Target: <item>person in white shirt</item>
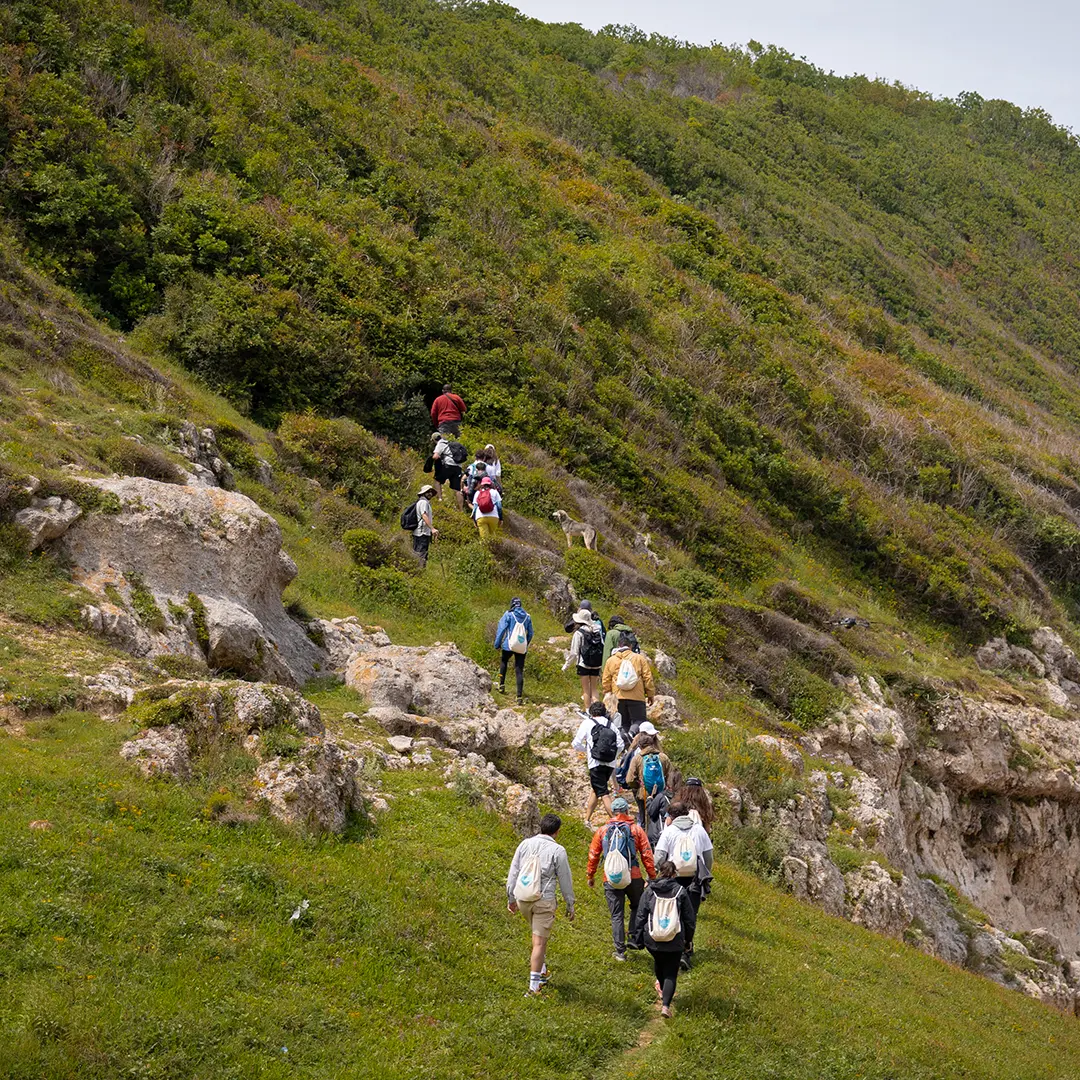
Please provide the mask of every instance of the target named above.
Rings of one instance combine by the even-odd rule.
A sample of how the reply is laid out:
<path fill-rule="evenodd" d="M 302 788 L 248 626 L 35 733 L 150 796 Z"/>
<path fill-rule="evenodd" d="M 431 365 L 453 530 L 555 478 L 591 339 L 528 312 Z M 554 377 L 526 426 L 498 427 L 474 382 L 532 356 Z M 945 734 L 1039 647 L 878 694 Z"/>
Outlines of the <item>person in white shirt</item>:
<path fill-rule="evenodd" d="M 588 714 L 584 717 L 572 742 L 573 749 L 586 754 L 591 791 L 584 812 L 586 824 L 590 823 L 598 802 L 602 800 L 607 816 L 611 816 L 610 780 L 624 743 L 619 724 L 610 718 L 603 702 L 593 702 L 589 707 Z"/>
<path fill-rule="evenodd" d="M 540 819 L 540 833 L 521 842 L 515 852 L 508 874 L 506 886 L 508 909 L 511 913 L 521 912 L 530 926 L 532 943 L 528 996 L 537 996 L 547 981 L 546 950 L 557 908 L 556 884 L 561 891 L 566 905 L 566 917 L 573 921 L 575 902 L 571 874 L 566 849 L 556 842 L 562 819 L 550 812 Z M 539 899 L 518 901 L 516 894 L 520 876 L 535 856 L 539 866 Z"/>
<path fill-rule="evenodd" d="M 562 668 L 564 672 L 574 664 L 581 683 L 583 708 L 588 709 L 592 703 L 601 699 L 600 688 L 600 662 L 602 657 L 604 638 L 602 626 L 589 610 L 581 608 L 572 617 L 572 623 L 576 626 L 571 638 L 569 653 Z"/>
<path fill-rule="evenodd" d="M 418 522 L 412 534 L 413 552 L 418 556 L 422 565 L 426 566 L 431 540 L 438 536 L 438 530 L 433 527 L 433 513 L 430 500 L 430 496 L 435 494 L 435 489 L 430 485 L 424 485 L 419 491 L 416 506 Z"/>
<path fill-rule="evenodd" d="M 486 542 L 497 537 L 502 519 L 502 500 L 498 490 L 489 477 L 484 477 L 478 488 L 472 504 L 471 516 L 476 523 L 481 541 Z"/>

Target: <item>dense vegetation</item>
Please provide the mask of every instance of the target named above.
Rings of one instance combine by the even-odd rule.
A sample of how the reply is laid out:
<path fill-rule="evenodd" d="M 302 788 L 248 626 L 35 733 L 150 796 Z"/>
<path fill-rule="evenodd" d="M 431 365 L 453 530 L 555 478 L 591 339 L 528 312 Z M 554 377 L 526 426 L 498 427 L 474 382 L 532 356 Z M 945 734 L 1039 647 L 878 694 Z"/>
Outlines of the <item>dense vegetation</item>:
<path fill-rule="evenodd" d="M 978 639 L 993 630 L 1019 637 L 1040 621 L 1064 622 L 1073 605 L 1080 532 L 1074 367 L 1080 356 L 1075 199 L 1080 191 L 1080 147 L 1042 114 L 966 94 L 951 102 L 861 78 L 837 79 L 777 49 L 700 48 L 618 27 L 597 34 L 528 20 L 504 4 L 163 0 L 159 3 L 17 0 L 0 12 L 3 52 L 0 205 L 38 265 L 77 291 L 97 314 L 190 368 L 257 420 L 276 426 L 287 412 L 345 413 L 402 444 L 419 445 L 426 429 L 425 401 L 447 377 L 467 396 L 477 431 L 518 437 L 610 491 L 689 548 L 705 571 L 737 584 L 792 572 L 794 545 L 813 552 L 841 580 L 857 579 Z"/>

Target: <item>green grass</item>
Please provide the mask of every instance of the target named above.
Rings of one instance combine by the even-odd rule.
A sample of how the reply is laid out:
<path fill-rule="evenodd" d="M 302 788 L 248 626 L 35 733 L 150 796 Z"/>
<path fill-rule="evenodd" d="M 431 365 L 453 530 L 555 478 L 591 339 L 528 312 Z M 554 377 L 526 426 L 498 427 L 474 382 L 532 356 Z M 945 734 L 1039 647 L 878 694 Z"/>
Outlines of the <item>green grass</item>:
<path fill-rule="evenodd" d="M 597 1077 L 686 1075 L 746 1080 L 1031 1079 L 1074 1076 L 1080 1026 L 1037 1003 L 802 905 L 724 863 L 701 917 L 696 971 L 681 980 L 675 1021 L 662 1027 L 655 1021 L 648 961 L 638 954 L 617 968 L 611 963 L 608 919 L 601 895 L 583 887 L 586 830 L 570 821 L 563 834 L 579 889 L 580 917 L 573 927 L 560 916 L 550 950 L 555 979 L 540 1002 L 522 998 L 528 948 L 524 926 L 505 912 L 501 885 L 516 839 L 505 824 L 444 787 L 435 772 L 388 773 L 381 782 L 395 796 L 391 812 L 336 839 L 310 838 L 263 819 L 230 827 L 210 820 L 223 775 L 201 772 L 188 787 L 139 779 L 115 754 L 128 729 L 76 712 L 30 723 L 25 737 L 0 736 L 0 1072 L 7 1078 L 344 1078 Z M 297 926 L 288 918 L 303 898 L 311 905 Z M 28 823 L 45 819 L 52 828 L 32 831 Z M 638 1049 L 642 1029 L 655 1038 Z"/>

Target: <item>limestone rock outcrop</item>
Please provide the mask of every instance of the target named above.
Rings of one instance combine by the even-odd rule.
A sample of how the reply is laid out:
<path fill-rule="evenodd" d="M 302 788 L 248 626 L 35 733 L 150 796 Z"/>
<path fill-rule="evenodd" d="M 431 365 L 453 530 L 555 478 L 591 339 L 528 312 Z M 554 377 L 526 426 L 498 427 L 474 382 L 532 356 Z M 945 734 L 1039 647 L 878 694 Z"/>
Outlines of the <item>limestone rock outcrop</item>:
<path fill-rule="evenodd" d="M 244 495 L 215 488 L 180 486 L 135 477 L 84 481 L 118 497 L 121 507 L 118 513 L 92 513 L 79 518 L 56 542 L 59 553 L 71 564 L 74 579 L 98 598 L 84 613 L 87 623 L 137 656 L 180 655 L 247 678 L 301 686 L 325 660 L 324 653 L 286 613 L 281 600 L 282 590 L 297 574 L 292 560 L 281 550 L 281 532 L 275 520 Z"/>
<path fill-rule="evenodd" d="M 474 715 L 483 710 L 494 710 L 495 704 L 490 692 L 492 683 L 489 673 L 463 654 L 455 644 L 437 644 L 431 646 L 415 647 L 391 645 L 354 653 L 347 664 L 345 679 L 347 685 L 365 698 L 373 708 L 394 710 L 423 717 L 455 719 Z"/>
<path fill-rule="evenodd" d="M 44 498 L 32 498 L 30 505 L 18 511 L 14 517 L 14 523 L 27 534 L 30 551 L 36 550 L 46 543 L 60 538 L 82 515 L 82 511 L 72 500 L 54 496 Z"/>
<path fill-rule="evenodd" d="M 256 774 L 254 788 L 257 797 L 266 802 L 272 815 L 289 824 L 305 826 L 314 830 L 341 833 L 351 814 L 362 810 L 363 803 L 356 781 L 357 764 L 338 745 L 328 740 L 317 740 L 290 758 L 275 757 L 259 766 Z"/>
<path fill-rule="evenodd" d="M 182 781 L 190 778 L 191 768 L 186 734 L 182 728 L 176 725 L 169 725 L 161 728 L 152 728 L 142 732 L 135 738 L 122 744 L 120 753 L 122 758 L 133 762 L 147 778 L 168 777 Z"/>

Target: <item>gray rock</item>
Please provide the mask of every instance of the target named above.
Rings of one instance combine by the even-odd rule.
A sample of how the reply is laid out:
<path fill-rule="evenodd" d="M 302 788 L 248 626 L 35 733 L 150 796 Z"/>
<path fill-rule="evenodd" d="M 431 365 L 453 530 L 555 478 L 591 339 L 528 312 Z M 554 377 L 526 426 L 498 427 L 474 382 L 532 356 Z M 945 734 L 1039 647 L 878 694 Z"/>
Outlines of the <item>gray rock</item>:
<path fill-rule="evenodd" d="M 192 472 L 199 486 L 219 486 L 230 490 L 234 485 L 234 477 L 231 467 L 221 453 L 216 441 L 216 436 L 212 428 L 198 429 L 189 421 L 182 421 L 176 433 L 176 445 L 180 453 L 192 463 Z"/>
<path fill-rule="evenodd" d="M 848 917 L 854 922 L 876 932 L 900 939 L 912 920 L 912 912 L 904 897 L 900 886 L 885 869 L 876 862 L 869 862 L 845 875 L 844 879 L 848 903 Z"/>
<path fill-rule="evenodd" d="M 169 777 L 182 781 L 191 778 L 191 769 L 186 735 L 182 728 L 174 724 L 161 728 L 151 728 L 144 731 L 135 738 L 122 744 L 120 754 L 125 760 L 132 761 L 146 777 Z"/>
<path fill-rule="evenodd" d="M 28 534 L 30 550 L 36 550 L 46 543 L 60 538 L 82 515 L 82 511 L 73 501 L 56 496 L 46 498 L 33 498 L 30 505 L 18 511 L 14 517 L 14 523 Z"/>
<path fill-rule="evenodd" d="M 394 750 L 400 754 L 406 754 L 413 748 L 414 741 L 411 737 L 398 735 L 392 736 L 388 739 L 389 744 Z"/>
<path fill-rule="evenodd" d="M 356 763 L 333 741 L 321 740 L 300 750 L 296 757 L 288 759 L 275 758 L 262 764 L 255 773 L 254 790 L 257 797 L 266 802 L 272 815 L 289 824 L 305 826 L 319 832 L 343 832 L 351 814 L 363 810 L 363 802 L 356 780 Z"/>
<path fill-rule="evenodd" d="M 484 709 L 494 709 L 490 675 L 452 644 L 437 644 L 430 647 L 387 646 L 353 655 L 346 669 L 346 684 L 369 700 L 372 709 L 390 708 L 422 716 L 454 719 L 474 715 Z"/>
<path fill-rule="evenodd" d="M 118 514 L 88 514 L 74 523 L 59 541 L 59 550 L 72 566 L 74 579 L 98 597 L 88 617 L 93 625 L 137 655 L 151 656 L 171 653 L 203 658 L 193 617 L 188 609 L 190 593 L 198 596 L 206 611 L 209 645 L 206 658 L 212 666 L 251 678 L 300 685 L 312 676 L 325 655 L 286 613 L 281 602 L 282 589 L 296 574 L 295 564 L 281 550 L 281 533 L 276 521 L 245 496 L 233 492 L 167 484 L 137 477 L 85 482 L 118 496 L 123 506 Z M 133 577 L 152 595 L 162 617 L 158 624 L 148 625 L 132 617 Z M 114 589 L 128 602 L 128 611 L 116 607 Z"/>
<path fill-rule="evenodd" d="M 654 653 L 653 664 L 656 674 L 665 679 L 672 679 L 676 677 L 677 673 L 677 666 L 675 660 L 663 650 L 659 648 Z"/>

